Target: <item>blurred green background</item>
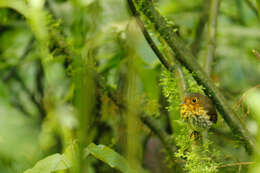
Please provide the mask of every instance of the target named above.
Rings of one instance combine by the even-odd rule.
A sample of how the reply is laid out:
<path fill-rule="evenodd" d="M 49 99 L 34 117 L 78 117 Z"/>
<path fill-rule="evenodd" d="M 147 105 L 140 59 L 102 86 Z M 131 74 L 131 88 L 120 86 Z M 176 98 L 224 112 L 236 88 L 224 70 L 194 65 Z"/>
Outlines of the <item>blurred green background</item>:
<path fill-rule="evenodd" d="M 182 146 L 189 146 L 187 128 L 180 118 L 178 104 L 182 101 L 179 96 L 178 80 L 176 76 L 166 71 L 147 43 L 131 14 L 126 0 L 0 0 L 0 151 L 0 173 L 19 173 L 31 168 L 27 173 L 69 172 L 94 173 L 131 172 L 169 173 L 178 172 L 260 172 L 260 158 L 256 155 L 247 153 L 243 144 L 236 140 L 225 122 L 220 115 L 214 132 L 209 132 L 208 141 L 201 149 L 207 153 L 200 154 L 181 150 Z M 212 66 L 212 79 L 222 92 L 230 104 L 239 114 L 245 125 L 260 144 L 259 126 L 260 122 L 260 58 L 251 51 L 259 50 L 260 36 L 260 3 L 256 0 L 221 0 L 217 21 L 216 52 Z M 180 36 L 195 53 L 198 61 L 201 65 L 206 53 L 208 25 L 207 25 L 210 0 L 154 0 L 155 6 L 167 19 L 179 27 Z M 167 152 L 164 145 L 151 129 L 142 123 L 140 114 L 145 114 L 153 118 L 161 129 L 169 134 L 174 154 L 174 160 Z M 198 86 L 189 73 L 183 68 L 190 91 L 201 91 L 201 86 Z M 168 48 L 160 39 L 159 35 L 148 25 L 150 32 L 162 52 L 167 52 Z M 204 23 L 202 28 L 199 22 L 203 17 Z M 200 38 L 197 33 L 202 33 Z"/>

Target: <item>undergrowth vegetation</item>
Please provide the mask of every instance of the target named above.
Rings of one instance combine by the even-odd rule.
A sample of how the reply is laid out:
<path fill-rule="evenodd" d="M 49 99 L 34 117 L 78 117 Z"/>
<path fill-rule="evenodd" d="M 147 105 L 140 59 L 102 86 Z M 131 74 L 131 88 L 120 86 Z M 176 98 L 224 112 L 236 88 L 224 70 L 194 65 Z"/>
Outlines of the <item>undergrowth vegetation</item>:
<path fill-rule="evenodd" d="M 216 173 L 245 172 L 256 173 L 260 171 L 260 154 L 258 150 L 260 143 L 259 127 L 260 123 L 260 64 L 259 43 L 260 39 L 259 0 L 236 0 L 232 1 L 208 0 L 190 1 L 186 0 L 47 0 L 0 0 L 0 165 L 0 173 L 49 173 L 53 172 L 66 173 L 110 173 L 114 172 L 135 173 L 171 173 L 175 172 L 204 173 Z M 209 96 L 217 108 L 219 121 L 210 129 L 203 132 L 198 140 L 192 136 L 193 130 L 180 117 L 180 106 L 186 93 L 198 93 Z M 200 80 L 200 74 L 183 61 L 181 56 L 188 52 L 193 54 L 192 62 L 207 72 L 211 82 L 219 89 L 218 93 L 212 93 L 209 86 Z M 153 20 L 162 23 L 165 19 L 167 25 L 164 37 L 159 31 L 158 27 L 146 14 L 144 10 L 150 14 L 155 14 L 154 9 L 164 17 Z M 188 50 L 174 51 L 165 37 L 178 37 Z M 239 121 L 223 113 L 223 107 L 235 112 Z M 226 100 L 225 105 L 217 99 L 219 93 Z M 153 6 L 140 7 L 142 1 Z M 133 1 L 135 9 L 130 7 Z M 210 70 L 206 70 L 206 66 L 210 66 Z M 167 35 L 168 31 L 174 34 Z"/>

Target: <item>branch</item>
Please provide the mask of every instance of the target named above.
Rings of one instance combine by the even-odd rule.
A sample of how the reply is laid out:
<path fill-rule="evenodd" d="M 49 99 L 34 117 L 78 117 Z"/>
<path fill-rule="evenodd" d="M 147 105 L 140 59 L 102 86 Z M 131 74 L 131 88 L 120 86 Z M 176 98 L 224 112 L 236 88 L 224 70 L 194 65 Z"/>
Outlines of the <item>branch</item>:
<path fill-rule="evenodd" d="M 187 89 L 187 85 L 183 75 L 183 72 L 179 63 L 177 61 L 177 65 L 176 66 L 172 66 L 168 61 L 167 58 L 165 58 L 157 47 L 150 35 L 149 33 L 144 26 L 144 24 L 142 20 L 140 19 L 140 15 L 138 11 L 136 9 L 134 5 L 131 0 L 128 0 L 129 7 L 131 10 L 133 14 L 133 16 L 135 16 L 136 21 L 142 32 L 147 42 L 157 56 L 158 58 L 164 66 L 168 71 L 172 71 L 176 70 L 176 74 L 178 77 L 180 81 L 180 87 L 181 91 L 180 94 L 180 98 L 183 98 Z M 173 53 L 169 53 L 170 58 L 171 57 L 174 57 Z"/>
<path fill-rule="evenodd" d="M 216 46 L 216 36 L 217 24 L 217 20 L 218 12 L 220 4 L 220 0 L 211 0 L 210 10 L 209 15 L 208 32 L 208 41 L 207 45 L 206 54 L 204 61 L 204 64 L 205 72 L 210 76 L 212 64 L 214 57 Z"/>
<path fill-rule="evenodd" d="M 204 86 L 204 92 L 212 99 L 220 113 L 221 113 L 224 119 L 232 130 L 233 133 L 241 137 L 239 139 L 245 143 L 248 150 L 250 153 L 254 149 L 259 154 L 259 150 L 256 145 L 254 138 L 252 138 L 248 131 L 241 121 L 238 116 L 232 109 L 229 104 L 219 90 L 213 83 L 208 76 L 203 70 L 199 64 L 193 59 L 195 59 L 190 50 L 186 48 L 184 43 L 177 35 L 173 30 L 173 28 L 165 19 L 154 7 L 151 1 L 147 0 L 135 0 L 138 11 L 139 10 L 145 15 L 154 26 L 155 29 L 160 35 L 167 43 L 168 45 L 176 55 L 176 59 L 191 72 L 194 78 L 198 84 Z M 132 0 L 127 1 L 132 3 Z"/>
<path fill-rule="evenodd" d="M 129 5 L 130 9 L 131 10 L 134 17 L 135 17 L 136 21 L 142 32 L 147 42 L 154 52 L 158 58 L 167 70 L 172 71 L 171 65 L 170 64 L 167 60 L 161 53 L 152 39 L 149 33 L 144 26 L 144 24 L 140 18 L 140 14 L 139 14 L 131 0 L 128 0 Z"/>

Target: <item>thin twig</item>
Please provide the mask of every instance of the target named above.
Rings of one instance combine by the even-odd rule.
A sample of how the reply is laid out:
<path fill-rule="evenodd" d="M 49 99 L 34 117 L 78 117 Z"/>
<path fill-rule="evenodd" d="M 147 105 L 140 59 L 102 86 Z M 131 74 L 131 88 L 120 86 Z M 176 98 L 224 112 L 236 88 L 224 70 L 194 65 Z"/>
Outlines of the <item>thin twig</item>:
<path fill-rule="evenodd" d="M 181 65 L 178 64 L 177 71 L 176 69 L 177 73 L 177 74 L 179 78 L 180 87 L 179 87 L 181 91 L 180 92 L 180 98 L 184 100 L 184 96 L 187 94 L 188 90 L 187 83 L 184 77 L 183 70 L 182 72 Z"/>
<path fill-rule="evenodd" d="M 208 40 L 206 52 L 206 55 L 204 59 L 204 68 L 206 73 L 210 76 L 211 71 L 212 67 L 212 63 L 214 58 L 216 46 L 216 39 L 217 23 L 217 19 L 220 3 L 221 0 L 211 0 L 210 10 L 209 14 L 208 29 Z"/>
<path fill-rule="evenodd" d="M 140 15 L 136 9 L 132 1 L 128 1 L 129 5 L 130 8 L 132 12 L 136 19 L 137 23 L 139 26 L 147 42 L 158 58 L 167 70 L 172 71 L 175 69 L 177 75 L 179 78 L 181 86 L 180 84 L 181 91 L 180 94 L 181 97 L 179 98 L 183 98 L 187 90 L 187 86 L 186 82 L 184 78 L 183 72 L 181 68 L 181 66 L 177 61 L 177 65 L 175 66 L 170 66 L 172 65 L 168 62 L 167 58 L 165 58 L 157 47 L 150 35 L 149 33 L 144 26 L 144 24 L 140 18 Z M 170 56 L 174 57 L 173 52 L 171 52 L 169 56 Z"/>
<path fill-rule="evenodd" d="M 242 120 L 245 120 L 246 116 L 249 114 L 249 110 L 248 112 L 245 112 L 245 110 L 243 102 L 245 99 L 249 94 L 250 93 L 255 90 L 259 88 L 260 88 L 260 84 L 257 85 L 251 88 L 245 92 L 243 94 L 238 101 L 239 102 L 236 102 L 237 107 L 236 105 L 235 108 L 235 109 L 239 109 L 237 108 L 241 106 L 242 110 L 242 112 L 245 114 L 242 116 Z"/>
<path fill-rule="evenodd" d="M 190 50 L 186 48 L 185 43 L 177 35 L 173 30 L 173 27 L 166 20 L 154 7 L 152 2 L 148 0 L 135 0 L 137 9 L 145 15 L 150 22 L 154 25 L 154 28 L 166 42 L 175 54 L 177 60 L 191 72 L 194 78 L 198 84 L 204 86 L 204 91 L 212 100 L 215 104 L 217 108 L 231 129 L 233 134 L 236 134 L 241 141 L 243 141 L 247 148 L 250 153 L 254 150 L 258 154 L 260 155 L 260 151 L 255 142 L 255 140 L 250 134 L 245 126 L 242 122 L 238 115 L 234 112 L 229 104 L 219 90 L 214 84 L 196 61 L 194 61 L 194 57 Z M 133 4 L 131 0 L 127 1 Z"/>
<path fill-rule="evenodd" d="M 167 60 L 161 53 L 152 39 L 149 33 L 144 26 L 144 24 L 140 18 L 140 14 L 139 14 L 131 0 L 128 0 L 129 6 L 137 22 L 137 23 L 139 26 L 145 38 L 149 45 L 152 49 L 158 58 L 165 67 L 167 70 L 172 71 L 171 65 L 170 64 Z"/>
<path fill-rule="evenodd" d="M 236 163 L 232 163 L 218 166 L 218 168 L 222 168 L 236 166 L 244 165 L 248 165 L 255 164 L 255 162 L 238 162 Z"/>

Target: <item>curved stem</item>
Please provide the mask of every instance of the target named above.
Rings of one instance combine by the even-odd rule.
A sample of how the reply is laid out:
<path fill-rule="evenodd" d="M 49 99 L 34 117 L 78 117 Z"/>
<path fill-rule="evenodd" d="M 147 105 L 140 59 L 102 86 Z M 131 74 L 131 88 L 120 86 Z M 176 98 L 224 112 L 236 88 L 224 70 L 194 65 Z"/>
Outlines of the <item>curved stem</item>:
<path fill-rule="evenodd" d="M 147 42 L 154 52 L 158 58 L 167 70 L 172 71 L 170 63 L 167 60 L 160 51 L 157 47 L 153 40 L 152 39 L 149 33 L 144 26 L 144 24 L 142 20 L 140 18 L 140 14 L 139 14 L 131 0 L 128 0 L 129 7 L 132 13 L 135 18 L 137 23 L 141 30 Z"/>
<path fill-rule="evenodd" d="M 180 89 L 181 89 L 180 93 L 180 97 L 182 100 L 187 90 L 187 86 L 186 82 L 184 78 L 183 72 L 181 68 L 181 66 L 177 61 L 177 65 L 173 67 L 163 55 L 157 47 L 150 35 L 146 28 L 145 29 L 143 21 L 140 19 L 140 15 L 139 13 L 136 9 L 132 1 L 130 0 L 128 0 L 128 3 L 131 10 L 133 14 L 136 18 L 137 23 L 141 30 L 147 42 L 158 58 L 167 70 L 170 71 L 176 70 L 176 72 L 175 72 L 178 77 L 180 81 Z M 173 52 L 169 53 L 169 57 L 174 57 Z"/>
<path fill-rule="evenodd" d="M 29 12 L 28 8 L 29 9 L 25 2 L 20 0 L 1 0 L 0 3 L 0 8 L 10 8 L 18 12 L 24 16 L 27 17 L 29 16 Z"/>

